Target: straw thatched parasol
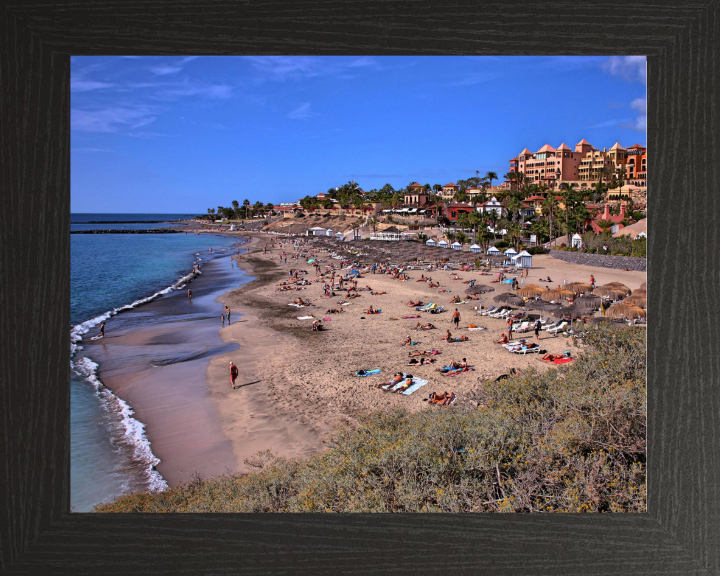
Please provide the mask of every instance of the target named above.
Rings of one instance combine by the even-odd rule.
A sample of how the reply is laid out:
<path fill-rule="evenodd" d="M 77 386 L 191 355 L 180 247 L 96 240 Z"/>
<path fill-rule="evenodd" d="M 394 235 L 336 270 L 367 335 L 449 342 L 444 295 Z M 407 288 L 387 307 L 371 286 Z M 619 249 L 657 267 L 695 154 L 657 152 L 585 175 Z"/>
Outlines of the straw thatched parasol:
<path fill-rule="evenodd" d="M 639 288 L 641 289 L 634 290 L 632 293 L 633 297 L 634 296 L 636 295 L 645 297 L 647 296 L 647 292 L 646 289 Z"/>
<path fill-rule="evenodd" d="M 585 293 L 589 294 L 592 290 L 592 285 L 588 283 L 580 282 L 572 282 L 564 286 L 564 288 L 571 291 L 575 294 Z"/>
<path fill-rule="evenodd" d="M 645 290 L 646 290 L 647 286 L 647 282 L 644 282 L 640 285 L 640 289 Z"/>
<path fill-rule="evenodd" d="M 623 290 L 617 287 L 605 285 L 597 287 L 593 290 L 593 294 L 600 296 L 604 298 L 609 298 L 614 300 L 618 300 L 623 298 L 627 293 Z"/>
<path fill-rule="evenodd" d="M 563 299 L 570 299 L 574 298 L 575 294 L 570 290 L 558 289 L 550 290 L 543 291 L 541 295 L 540 294 L 541 299 L 549 302 L 552 301 L 557 301 Z"/>
<path fill-rule="evenodd" d="M 606 317 L 613 318 L 623 318 L 630 319 L 642 317 L 646 317 L 646 312 L 638 306 L 628 305 L 624 303 L 619 303 L 611 306 L 606 312 Z"/>
<path fill-rule="evenodd" d="M 589 311 L 577 307 L 577 306 L 572 305 L 565 307 L 561 307 L 552 312 L 552 316 L 556 318 L 562 318 L 569 317 L 574 318 L 584 316 L 589 314 Z"/>
<path fill-rule="evenodd" d="M 604 285 L 602 286 L 616 288 L 622 290 L 624 293 L 630 295 L 631 291 L 627 286 L 620 282 L 611 282 Z"/>
<path fill-rule="evenodd" d="M 518 296 L 525 297 L 534 297 L 542 294 L 543 290 L 539 287 L 531 284 L 522 288 L 517 290 L 516 293 Z"/>
<path fill-rule="evenodd" d="M 645 295 L 639 294 L 633 294 L 633 295 L 626 297 L 623 301 L 624 304 L 632 305 L 642 307 L 640 308 L 647 309 L 647 299 Z"/>
<path fill-rule="evenodd" d="M 583 296 L 575 299 L 574 304 L 578 307 L 587 310 L 595 310 L 599 309 L 602 299 L 601 297 L 594 295 L 590 295 L 588 296 Z"/>
<path fill-rule="evenodd" d="M 553 311 L 559 308 L 562 305 L 558 303 L 552 303 L 541 300 L 530 300 L 525 305 L 528 310 Z"/>
<path fill-rule="evenodd" d="M 466 289 L 465 294 L 481 294 L 489 292 L 495 291 L 494 287 L 483 285 L 475 285 Z"/>
<path fill-rule="evenodd" d="M 496 295 L 493 299 L 495 302 L 508 304 L 514 306 L 520 306 L 524 305 L 524 300 L 520 297 L 508 292 Z"/>

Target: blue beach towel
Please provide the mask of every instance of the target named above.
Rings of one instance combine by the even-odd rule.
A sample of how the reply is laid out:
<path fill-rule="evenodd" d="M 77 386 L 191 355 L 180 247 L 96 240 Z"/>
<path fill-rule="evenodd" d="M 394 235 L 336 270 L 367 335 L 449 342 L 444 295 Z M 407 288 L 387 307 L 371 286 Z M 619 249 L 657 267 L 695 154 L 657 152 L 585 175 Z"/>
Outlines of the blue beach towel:
<path fill-rule="evenodd" d="M 379 374 L 382 371 L 379 369 L 373 369 L 371 370 L 359 370 L 355 372 L 356 376 L 364 377 L 367 376 Z"/>

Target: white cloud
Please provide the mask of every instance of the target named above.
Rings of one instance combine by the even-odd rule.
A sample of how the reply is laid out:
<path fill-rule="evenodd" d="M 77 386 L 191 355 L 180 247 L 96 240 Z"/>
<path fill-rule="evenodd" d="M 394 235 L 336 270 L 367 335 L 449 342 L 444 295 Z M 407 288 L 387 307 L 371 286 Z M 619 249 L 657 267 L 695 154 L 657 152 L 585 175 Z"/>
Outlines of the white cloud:
<path fill-rule="evenodd" d="M 111 133 L 120 132 L 126 129 L 134 129 L 150 124 L 156 120 L 155 112 L 149 108 L 141 106 L 136 108 L 126 107 L 113 107 L 95 110 L 87 110 L 75 109 L 71 110 L 71 130 L 86 132 L 107 132 Z"/>
<path fill-rule="evenodd" d="M 638 112 L 638 117 L 634 120 L 636 121 L 626 126 L 642 132 L 647 132 L 647 99 L 643 97 L 644 98 L 637 98 L 631 102 L 630 107 Z"/>
<path fill-rule="evenodd" d="M 602 64 L 603 69 L 611 74 L 619 76 L 629 81 L 639 81 L 643 83 L 647 83 L 647 64 L 645 56 L 612 56 Z"/>
<path fill-rule="evenodd" d="M 88 80 L 78 77 L 71 77 L 71 92 L 83 92 L 107 88 L 111 88 L 115 86 L 115 84 L 98 81 Z"/>
<path fill-rule="evenodd" d="M 85 148 L 76 148 L 72 149 L 72 152 L 110 152 L 114 151 L 112 149 L 102 148 L 93 148 L 87 147 Z"/>
<path fill-rule="evenodd" d="M 174 64 L 170 64 L 162 65 L 150 68 L 150 71 L 155 74 L 163 76 L 175 74 L 181 71 L 186 64 L 198 58 L 198 56 L 191 56 L 183 58 Z"/>
<path fill-rule="evenodd" d="M 369 68 L 379 68 L 378 62 L 370 57 L 359 57 L 355 58 L 343 57 L 278 56 L 277 56 L 252 56 L 246 58 L 257 71 L 261 73 L 261 76 L 272 80 L 283 82 L 289 79 L 296 79 L 320 77 L 337 77 L 349 79 L 353 77 L 347 75 L 348 69 Z"/>
<path fill-rule="evenodd" d="M 318 115 L 311 111 L 311 103 L 304 103 L 288 114 L 288 118 L 298 120 L 306 120 L 312 117 Z"/>

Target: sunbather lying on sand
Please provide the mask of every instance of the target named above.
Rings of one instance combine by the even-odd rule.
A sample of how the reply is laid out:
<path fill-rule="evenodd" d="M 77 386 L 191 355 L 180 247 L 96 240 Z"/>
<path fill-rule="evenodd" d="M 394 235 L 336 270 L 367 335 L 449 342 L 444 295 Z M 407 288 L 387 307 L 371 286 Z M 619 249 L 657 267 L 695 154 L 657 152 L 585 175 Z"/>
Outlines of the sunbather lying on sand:
<path fill-rule="evenodd" d="M 370 307 L 365 313 L 370 315 L 372 314 L 376 314 L 380 313 L 371 306 Z"/>
<path fill-rule="evenodd" d="M 421 306 L 425 304 L 421 301 L 413 301 L 411 300 L 407 302 L 408 307 L 409 306 Z"/>
<path fill-rule="evenodd" d="M 447 340 L 449 343 L 452 342 L 464 342 L 469 340 L 469 337 L 466 335 L 462 335 L 459 337 L 451 338 Z"/>
<path fill-rule="evenodd" d="M 391 388 L 400 382 L 403 378 L 403 372 L 399 372 L 394 375 L 394 376 L 392 380 L 388 383 L 389 382 L 380 382 L 376 384 L 375 383 L 375 387 L 380 388 L 386 385 L 387 384 L 391 385 L 388 387 Z"/>
<path fill-rule="evenodd" d="M 434 283 L 430 283 L 429 286 L 431 288 L 436 288 L 440 286 L 440 284 L 438 283 L 432 284 Z"/>
<path fill-rule="evenodd" d="M 445 392 L 439 394 L 435 393 L 430 394 L 429 398 L 429 402 L 433 404 L 448 405 L 454 400 L 456 396 L 454 393 L 445 391 Z"/>
<path fill-rule="evenodd" d="M 463 358 L 462 361 L 458 362 L 453 360 L 447 365 L 450 367 L 454 369 L 467 369 L 468 367 L 467 361 L 466 358 Z"/>
<path fill-rule="evenodd" d="M 435 349 L 434 350 L 424 351 L 417 351 L 409 353 L 409 357 L 423 356 L 427 356 L 440 354 L 439 350 Z"/>
<path fill-rule="evenodd" d="M 443 290 L 440 290 L 436 293 L 446 293 L 450 291 L 446 289 L 441 289 Z"/>
<path fill-rule="evenodd" d="M 340 314 L 344 312 L 344 310 L 340 309 L 328 309 L 326 312 L 326 314 Z"/>
<path fill-rule="evenodd" d="M 401 393 L 408 389 L 412 384 L 413 382 L 413 376 L 409 374 L 408 373 L 404 383 L 396 388 L 397 389 L 392 390 L 392 392 L 399 393 Z M 387 391 L 390 391 L 390 387 L 389 387 Z"/>
<path fill-rule="evenodd" d="M 450 301 L 451 304 L 456 303 L 462 302 L 459 296 L 454 296 Z"/>
<path fill-rule="evenodd" d="M 545 361 L 550 362 L 561 359 L 564 357 L 562 354 L 551 354 L 549 353 L 544 355 L 541 359 L 541 360 Z"/>
<path fill-rule="evenodd" d="M 450 330 L 446 330 L 446 334 L 444 337 L 440 338 L 441 342 L 443 340 L 450 341 L 450 340 L 452 337 Z"/>
<path fill-rule="evenodd" d="M 388 293 L 385 291 L 379 292 L 375 291 L 371 291 L 371 295 L 383 295 Z"/>
<path fill-rule="evenodd" d="M 413 358 L 410 360 L 408 365 L 423 365 L 432 364 L 436 362 L 436 358 L 426 358 L 424 357 L 419 360 L 415 358 Z"/>
<path fill-rule="evenodd" d="M 419 330 L 431 330 L 436 328 L 432 323 L 428 323 L 423 325 L 420 324 L 418 321 L 414 329 L 414 330 L 418 331 Z"/>

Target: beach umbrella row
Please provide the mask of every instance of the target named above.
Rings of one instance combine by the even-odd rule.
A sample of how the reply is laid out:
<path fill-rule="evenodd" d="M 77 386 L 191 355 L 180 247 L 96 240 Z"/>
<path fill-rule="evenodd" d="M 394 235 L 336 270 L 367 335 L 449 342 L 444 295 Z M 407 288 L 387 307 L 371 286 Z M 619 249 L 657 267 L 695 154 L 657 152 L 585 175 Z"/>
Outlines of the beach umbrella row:
<path fill-rule="evenodd" d="M 557 309 L 552 312 L 552 316 L 556 318 L 563 318 L 567 317 L 574 318 L 585 316 L 590 314 L 589 311 L 578 307 L 574 305 L 570 305 L 572 306 L 561 307 Z"/>
<path fill-rule="evenodd" d="M 554 311 L 561 307 L 561 303 L 554 303 L 546 302 L 542 300 L 529 300 L 525 305 L 528 310 L 532 310 L 545 311 L 549 312 Z"/>
<path fill-rule="evenodd" d="M 617 287 L 605 285 L 597 287 L 593 290 L 593 294 L 605 298 L 609 298 L 614 300 L 618 300 L 623 298 L 627 293 L 623 290 Z"/>
<path fill-rule="evenodd" d="M 574 302 L 575 306 L 587 310 L 598 310 L 603 299 L 596 295 L 586 295 L 577 298 Z"/>
<path fill-rule="evenodd" d="M 627 286 L 620 282 L 611 282 L 604 285 L 602 286 L 606 287 L 610 287 L 623 291 L 626 295 L 630 295 L 631 291 Z"/>
<path fill-rule="evenodd" d="M 640 285 L 640 289 L 645 290 L 646 290 L 647 286 L 647 284 L 648 283 L 644 282 Z"/>

